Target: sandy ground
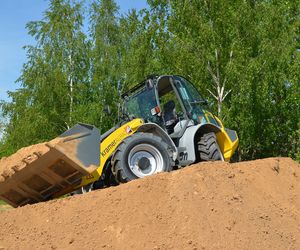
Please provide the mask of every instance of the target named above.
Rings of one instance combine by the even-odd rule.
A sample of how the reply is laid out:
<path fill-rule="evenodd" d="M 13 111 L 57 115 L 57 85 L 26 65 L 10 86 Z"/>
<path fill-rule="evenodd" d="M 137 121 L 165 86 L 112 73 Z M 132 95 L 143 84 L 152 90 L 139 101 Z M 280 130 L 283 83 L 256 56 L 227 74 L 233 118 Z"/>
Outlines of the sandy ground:
<path fill-rule="evenodd" d="M 219 162 L 213 163 L 202 163 L 169 173 L 164 173 L 118 186 L 85 194 L 0 212 L 0 248 L 9 249 L 195 249 L 300 249 L 300 165 L 288 158 L 271 158 L 260 160 L 231 164 Z"/>

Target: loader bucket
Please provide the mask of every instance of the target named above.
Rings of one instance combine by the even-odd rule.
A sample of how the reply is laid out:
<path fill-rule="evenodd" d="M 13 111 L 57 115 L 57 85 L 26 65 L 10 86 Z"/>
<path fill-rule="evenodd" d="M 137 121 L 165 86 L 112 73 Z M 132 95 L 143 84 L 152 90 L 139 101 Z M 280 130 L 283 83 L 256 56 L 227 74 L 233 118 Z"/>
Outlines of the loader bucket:
<path fill-rule="evenodd" d="M 28 157 L 22 161 L 23 167 L 18 169 L 19 166 L 12 166 L 15 172 L 0 183 L 0 198 L 14 207 L 16 207 L 48 200 L 59 193 L 63 193 L 74 188 L 80 184 L 83 176 L 90 174 L 98 168 L 100 164 L 100 133 L 98 129 L 93 126 L 85 124 L 78 124 L 62 134 L 58 137 L 44 144 L 47 151 L 41 155 L 40 152 L 30 152 Z"/>

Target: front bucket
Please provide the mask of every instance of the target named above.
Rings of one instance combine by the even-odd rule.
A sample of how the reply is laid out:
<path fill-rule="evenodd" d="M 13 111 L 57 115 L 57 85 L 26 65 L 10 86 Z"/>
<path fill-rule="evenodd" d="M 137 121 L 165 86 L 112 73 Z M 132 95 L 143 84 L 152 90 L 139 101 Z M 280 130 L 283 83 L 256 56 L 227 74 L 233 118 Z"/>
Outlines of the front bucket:
<path fill-rule="evenodd" d="M 0 183 L 0 198 L 15 207 L 36 203 L 42 201 L 48 200 L 53 197 L 58 193 L 65 193 L 79 185 L 83 176 L 90 174 L 98 168 L 100 164 L 100 133 L 98 129 L 93 126 L 85 124 L 78 124 L 51 141 L 46 143 L 47 151 L 42 154 L 34 151 L 29 153 L 21 162 L 15 163 L 11 166 L 7 166 L 12 168 L 14 172 L 11 176 L 5 176 L 5 180 Z"/>

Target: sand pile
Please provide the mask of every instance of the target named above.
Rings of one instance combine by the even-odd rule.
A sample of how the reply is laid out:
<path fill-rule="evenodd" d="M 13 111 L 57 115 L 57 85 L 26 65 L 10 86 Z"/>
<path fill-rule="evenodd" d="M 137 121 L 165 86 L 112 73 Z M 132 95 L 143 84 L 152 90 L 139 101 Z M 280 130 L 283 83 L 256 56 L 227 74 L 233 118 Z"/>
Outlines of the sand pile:
<path fill-rule="evenodd" d="M 131 182 L 120 186 L 92 192 L 87 194 L 9 210 L 0 213 L 0 246 L 9 249 L 238 249 L 300 249 L 300 165 L 288 158 L 272 158 L 234 164 L 220 163 L 202 163 L 169 173 L 164 173 Z"/>
<path fill-rule="evenodd" d="M 0 182 L 2 182 L 13 175 L 15 172 L 19 171 L 27 166 L 32 162 L 42 155 L 49 151 L 49 147 L 46 146 L 46 143 L 41 143 L 35 145 L 29 146 L 21 149 L 11 156 L 0 159 Z"/>

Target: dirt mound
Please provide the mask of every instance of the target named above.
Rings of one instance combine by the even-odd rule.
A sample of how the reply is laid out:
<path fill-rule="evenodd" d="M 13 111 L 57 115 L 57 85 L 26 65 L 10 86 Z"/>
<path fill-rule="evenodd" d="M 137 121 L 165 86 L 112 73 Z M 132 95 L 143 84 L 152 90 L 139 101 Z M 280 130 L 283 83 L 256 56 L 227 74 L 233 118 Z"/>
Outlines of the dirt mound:
<path fill-rule="evenodd" d="M 116 187 L 92 192 L 87 194 L 9 210 L 0 213 L 0 246 L 10 249 L 95 249 L 103 248 L 112 249 L 267 249 L 300 249 L 300 165 L 288 158 L 271 158 L 262 160 L 234 164 L 220 163 L 202 163 L 169 173 L 163 173 Z"/>
<path fill-rule="evenodd" d="M 39 157 L 49 151 L 49 147 L 46 146 L 46 143 L 41 143 L 39 144 L 38 144 L 27 147 L 21 149 L 11 156 L 0 159 L 0 182 L 2 182 L 13 175 L 16 172 L 24 168 Z"/>

